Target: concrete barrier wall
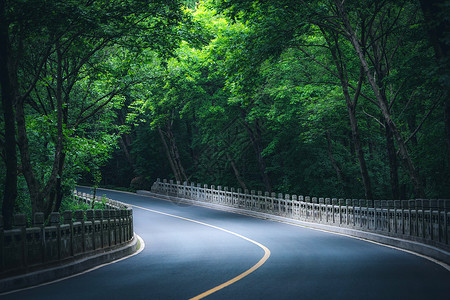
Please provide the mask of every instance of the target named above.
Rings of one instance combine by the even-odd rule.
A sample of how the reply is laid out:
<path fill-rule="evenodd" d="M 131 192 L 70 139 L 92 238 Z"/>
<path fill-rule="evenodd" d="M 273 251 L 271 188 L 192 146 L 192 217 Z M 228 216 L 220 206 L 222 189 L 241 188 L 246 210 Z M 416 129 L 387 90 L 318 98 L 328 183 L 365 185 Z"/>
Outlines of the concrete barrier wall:
<path fill-rule="evenodd" d="M 183 183 L 157 179 L 150 190 L 154 193 L 191 200 L 216 204 L 254 211 L 285 217 L 296 220 L 375 233 L 391 237 L 409 240 L 429 245 L 446 251 L 450 250 L 449 242 L 450 238 L 450 199 L 438 199 L 390 200 L 370 200 L 323 198 L 282 194 L 257 192 L 218 186 L 219 187 L 190 183 Z"/>
<path fill-rule="evenodd" d="M 133 237 L 133 216 L 131 208 L 120 202 L 102 198 L 92 199 L 92 196 L 75 192 L 74 196 L 77 200 L 90 204 L 94 201 L 101 201 L 105 203 L 106 210 L 65 211 L 61 217 L 60 213 L 51 213 L 48 224 L 44 225 L 44 213 L 38 213 L 34 215 L 32 227 L 27 227 L 26 215 L 15 215 L 13 229 L 4 231 L 2 218 L 0 215 L 0 268 L 0 278 L 2 278 L 36 269 L 45 265 L 54 264 L 86 255 L 96 250 L 101 249 L 107 250 L 113 247 L 129 242 Z"/>

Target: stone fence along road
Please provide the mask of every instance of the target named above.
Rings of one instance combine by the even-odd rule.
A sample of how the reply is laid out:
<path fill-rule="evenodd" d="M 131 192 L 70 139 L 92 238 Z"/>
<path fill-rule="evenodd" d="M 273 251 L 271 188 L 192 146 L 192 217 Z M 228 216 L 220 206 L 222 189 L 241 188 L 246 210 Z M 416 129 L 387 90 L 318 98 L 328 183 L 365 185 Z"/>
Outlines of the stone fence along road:
<path fill-rule="evenodd" d="M 190 183 L 189 184 L 158 179 L 153 185 L 151 191 L 156 194 L 196 201 L 200 203 L 209 203 L 247 210 L 257 217 L 257 213 L 263 213 L 270 216 L 279 216 L 294 220 L 306 222 L 310 225 L 324 229 L 334 231 L 393 245 L 427 255 L 450 264 L 450 244 L 450 200 L 437 200 L 421 199 L 402 201 L 372 201 L 348 199 L 336 199 L 298 196 L 271 193 L 251 192 L 212 186 Z"/>
<path fill-rule="evenodd" d="M 1 300 L 18 299 L 66 299 L 228 299 L 380 299 L 387 300 L 409 299 L 446 299 L 450 293 L 450 268 L 446 264 L 422 255 L 347 235 L 333 233 L 329 228 L 354 229 L 303 221 L 264 212 L 168 195 L 175 193 L 175 188 L 165 194 L 158 194 L 147 191 L 132 193 L 98 189 L 98 194 L 122 202 L 133 209 L 133 227 L 136 234 L 142 238 L 139 253 L 116 262 L 100 266 L 78 275 L 48 284 L 0 295 Z M 328 219 L 323 211 L 313 217 Z M 89 188 L 79 187 L 78 192 L 89 193 Z M 274 207 L 283 211 L 283 205 L 275 202 Z M 220 202 L 220 196 L 210 196 L 216 202 Z M 335 220 L 341 218 L 336 213 Z"/>
<path fill-rule="evenodd" d="M 56 278 L 62 274 L 66 276 L 72 273 L 79 272 L 94 265 L 128 254 L 134 250 L 126 245 L 131 244 L 134 237 L 133 232 L 133 212 L 131 208 L 120 202 L 96 196 L 98 202 L 103 202 L 104 209 L 69 211 L 65 211 L 62 216 L 58 212 L 51 213 L 49 224 L 44 224 L 44 213 L 36 213 L 31 226 L 27 227 L 26 216 L 22 214 L 14 216 L 14 227 L 8 231 L 3 229 L 0 215 L 0 293 L 13 289 L 24 287 L 30 284 L 38 284 Z M 87 203 L 90 207 L 93 200 L 89 194 L 74 194 L 74 200 Z M 54 272 L 44 272 L 48 269 L 66 265 L 70 266 Z M 106 252 L 114 253 L 110 258 L 106 255 L 101 255 Z M 86 258 L 91 258 L 92 262 L 87 262 Z M 78 262 L 84 260 L 83 264 Z"/>

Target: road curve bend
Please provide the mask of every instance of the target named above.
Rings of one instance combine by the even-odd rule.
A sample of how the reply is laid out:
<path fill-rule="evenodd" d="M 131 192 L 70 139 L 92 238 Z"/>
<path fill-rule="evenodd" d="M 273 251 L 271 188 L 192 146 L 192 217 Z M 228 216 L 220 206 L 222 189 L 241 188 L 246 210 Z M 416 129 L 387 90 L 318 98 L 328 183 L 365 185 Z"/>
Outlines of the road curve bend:
<path fill-rule="evenodd" d="M 145 241 L 146 246 L 140 254 L 65 280 L 0 296 L 1 299 L 226 299 L 446 299 L 450 293 L 450 272 L 441 266 L 419 256 L 392 248 L 344 236 L 207 208 L 171 202 L 137 194 L 105 190 L 100 193 L 133 206 L 135 232 Z M 80 191 L 89 192 L 87 188 L 79 188 Z"/>

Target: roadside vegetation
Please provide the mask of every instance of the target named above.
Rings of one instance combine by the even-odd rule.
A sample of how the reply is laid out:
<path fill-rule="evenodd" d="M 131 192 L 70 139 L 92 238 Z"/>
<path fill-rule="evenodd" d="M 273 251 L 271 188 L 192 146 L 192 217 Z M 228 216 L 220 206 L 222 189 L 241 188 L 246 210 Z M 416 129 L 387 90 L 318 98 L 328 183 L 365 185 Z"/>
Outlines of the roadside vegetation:
<path fill-rule="evenodd" d="M 5 226 L 10 227 L 12 213 L 44 211 L 46 215 L 73 207 L 71 192 L 77 183 L 126 189 L 148 189 L 157 177 L 176 180 L 258 190 L 325 197 L 379 199 L 450 198 L 450 152 L 449 1 L 333 1 L 262 0 L 150 1 L 12 1 L 0 0 L 0 77 L 2 104 L 0 118 L 0 198 Z"/>

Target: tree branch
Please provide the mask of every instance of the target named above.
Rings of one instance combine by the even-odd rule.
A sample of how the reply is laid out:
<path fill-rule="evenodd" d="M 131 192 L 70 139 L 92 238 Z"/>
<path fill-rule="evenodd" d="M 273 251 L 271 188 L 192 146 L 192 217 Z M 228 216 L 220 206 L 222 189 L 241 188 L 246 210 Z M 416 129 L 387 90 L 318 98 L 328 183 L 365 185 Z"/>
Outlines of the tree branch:
<path fill-rule="evenodd" d="M 384 128 L 385 128 L 385 124 L 384 124 L 378 119 L 374 116 L 368 113 L 364 110 L 364 109 L 363 107 L 362 111 L 364 114 L 372 118 L 379 124 Z"/>
<path fill-rule="evenodd" d="M 299 50 L 305 54 L 312 60 L 321 66 L 326 70 L 333 76 L 339 79 L 339 75 L 332 70 L 327 66 L 326 65 L 315 58 L 305 50 L 303 48 L 299 47 L 298 48 Z M 368 100 L 375 105 L 378 106 L 378 103 L 368 96 L 363 93 L 360 92 L 360 96 Z M 349 82 L 348 84 L 348 88 L 349 86 L 352 90 L 356 90 L 357 88 L 351 84 Z"/>
<path fill-rule="evenodd" d="M 436 108 L 437 104 L 441 101 L 440 100 L 439 98 L 433 105 L 424 117 L 421 122 L 410 136 L 406 139 L 404 143 L 406 144 L 407 143 L 414 137 L 421 128 L 425 121 L 430 115 L 432 111 Z"/>

